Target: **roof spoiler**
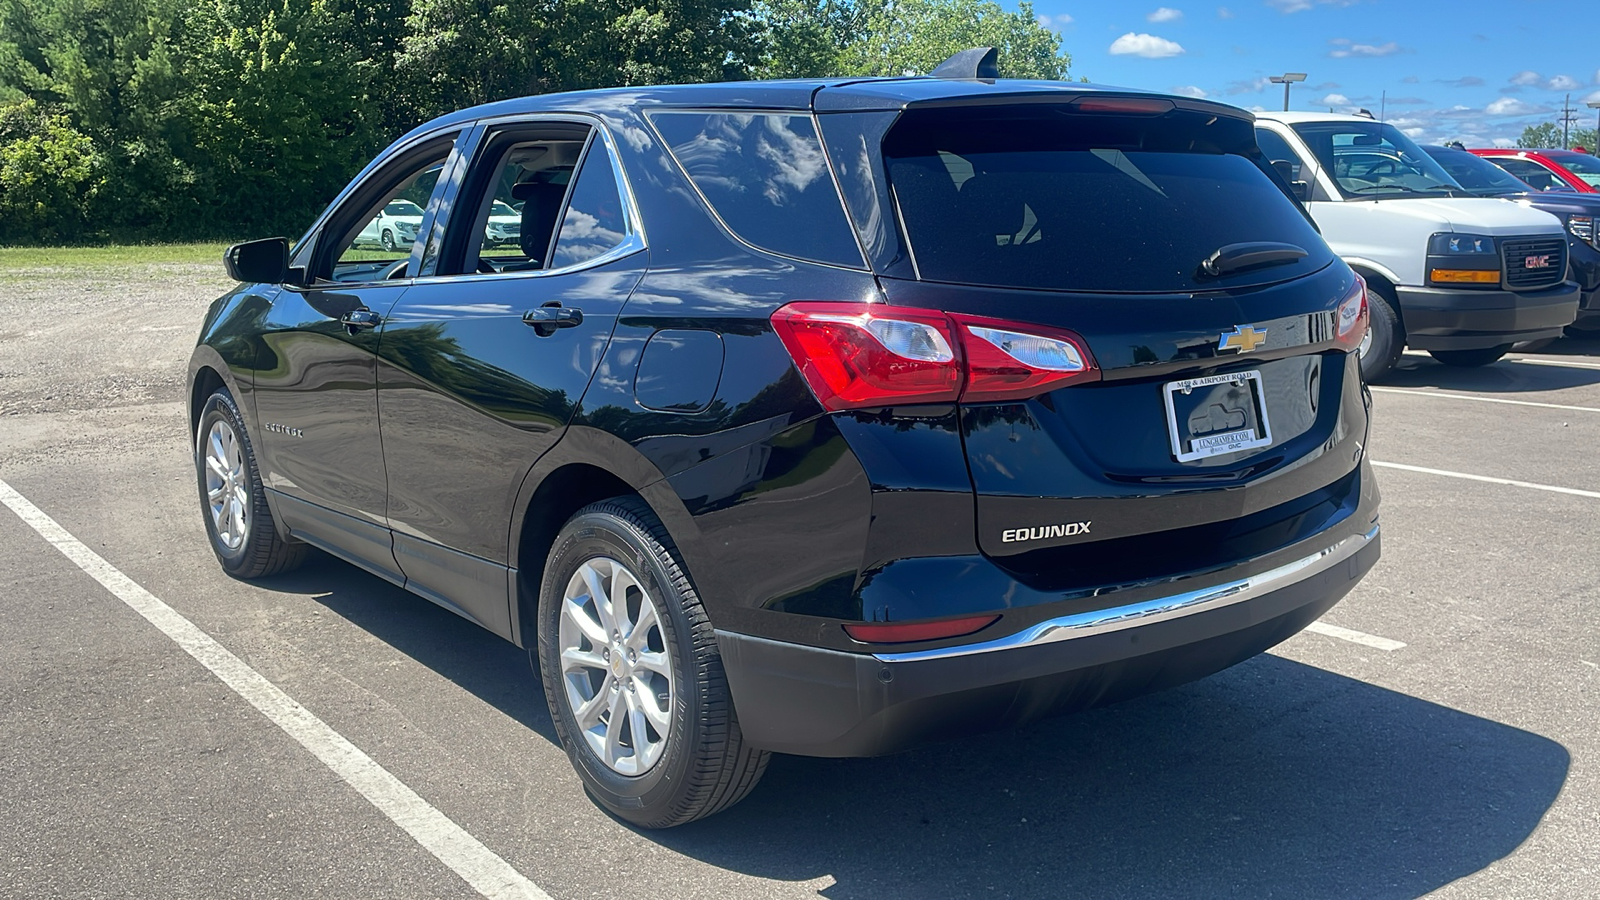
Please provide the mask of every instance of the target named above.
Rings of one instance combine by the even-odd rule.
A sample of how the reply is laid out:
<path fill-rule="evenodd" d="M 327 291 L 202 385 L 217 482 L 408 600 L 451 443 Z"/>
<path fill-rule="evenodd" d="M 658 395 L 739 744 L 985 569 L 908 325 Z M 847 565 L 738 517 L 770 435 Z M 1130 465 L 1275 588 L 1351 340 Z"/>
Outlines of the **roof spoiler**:
<path fill-rule="evenodd" d="M 975 47 L 955 53 L 928 74 L 933 77 L 960 79 L 996 79 L 1000 77 L 997 60 L 998 56 L 997 49 L 993 47 Z"/>

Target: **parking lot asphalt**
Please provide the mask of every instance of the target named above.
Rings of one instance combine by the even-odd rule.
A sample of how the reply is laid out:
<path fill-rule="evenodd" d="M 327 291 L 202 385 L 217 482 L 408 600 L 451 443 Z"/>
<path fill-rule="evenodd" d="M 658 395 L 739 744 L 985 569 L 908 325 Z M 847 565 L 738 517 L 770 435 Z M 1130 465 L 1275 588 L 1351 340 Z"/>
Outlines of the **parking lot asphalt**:
<path fill-rule="evenodd" d="M 1563 341 L 1480 370 L 1451 370 L 1415 354 L 1377 391 L 1372 456 L 1382 467 L 1384 560 L 1324 621 L 1345 636 L 1305 632 L 1263 656 L 1190 686 L 1084 714 L 870 761 L 776 757 L 757 792 L 729 812 L 669 832 L 636 832 L 589 803 L 555 740 L 539 688 L 522 651 L 423 600 L 325 556 L 290 574 L 251 585 L 225 578 L 206 546 L 193 483 L 181 395 L 184 364 L 206 302 L 225 287 L 219 272 L 136 266 L 120 272 L 0 272 L 0 480 L 126 577 L 192 623 L 550 897 L 750 898 L 1181 897 L 1600 897 L 1600 345 Z M 414 835 L 9 510 L 0 512 L 0 897 L 475 897 L 480 893 Z M 1349 637 L 1385 638 L 1385 650 Z"/>

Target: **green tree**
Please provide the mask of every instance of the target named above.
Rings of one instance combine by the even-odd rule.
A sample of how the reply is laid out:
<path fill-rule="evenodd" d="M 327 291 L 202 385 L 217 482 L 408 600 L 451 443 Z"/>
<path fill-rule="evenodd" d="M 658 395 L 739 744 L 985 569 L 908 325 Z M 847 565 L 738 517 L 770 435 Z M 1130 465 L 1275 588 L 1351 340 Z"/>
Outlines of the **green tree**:
<path fill-rule="evenodd" d="M 1548 122 L 1525 128 L 1517 142 L 1517 147 L 1531 149 L 1564 149 L 1576 146 L 1583 146 L 1592 152 L 1596 149 L 1597 133 L 1595 128 L 1569 128 L 1567 143 L 1563 145 L 1561 128 L 1557 123 Z"/>
<path fill-rule="evenodd" d="M 764 28 L 765 51 L 757 70 L 763 77 L 817 77 L 831 75 L 894 75 L 926 73 L 956 52 L 976 46 L 996 46 L 1002 76 L 1013 78 L 1066 79 L 1071 57 L 1061 52 L 1059 35 L 1040 25 L 1028 1 L 1011 13 L 991 0 L 825 0 L 819 5 L 813 0 L 763 0 L 756 14 Z"/>
<path fill-rule="evenodd" d="M 93 229 L 91 209 L 104 186 L 103 165 L 91 139 L 72 128 L 66 115 L 46 113 L 34 100 L 25 100 L 0 108 L 0 243 L 76 241 L 82 238 Z"/>

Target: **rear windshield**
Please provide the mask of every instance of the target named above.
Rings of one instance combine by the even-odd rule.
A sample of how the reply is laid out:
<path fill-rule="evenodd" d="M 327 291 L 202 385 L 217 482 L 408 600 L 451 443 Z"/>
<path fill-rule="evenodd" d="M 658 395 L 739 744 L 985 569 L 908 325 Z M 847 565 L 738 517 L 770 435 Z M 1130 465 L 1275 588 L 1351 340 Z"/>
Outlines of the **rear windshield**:
<path fill-rule="evenodd" d="M 1100 292 L 1181 292 L 1279 281 L 1323 268 L 1333 257 L 1315 228 L 1263 167 L 1250 121 L 1179 110 L 1159 115 L 1092 115 L 1045 106 L 912 110 L 884 138 L 884 159 L 921 279 L 1009 287 Z M 1302 260 L 1211 278 L 1200 272 L 1201 263 L 1226 244 L 1260 241 L 1290 243 L 1308 252 Z"/>

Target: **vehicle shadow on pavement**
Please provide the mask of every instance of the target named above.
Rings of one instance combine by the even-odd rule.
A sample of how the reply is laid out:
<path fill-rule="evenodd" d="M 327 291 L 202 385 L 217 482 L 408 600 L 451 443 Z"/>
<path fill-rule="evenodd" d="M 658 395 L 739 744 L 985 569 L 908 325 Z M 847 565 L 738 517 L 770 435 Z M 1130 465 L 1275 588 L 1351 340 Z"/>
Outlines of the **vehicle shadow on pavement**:
<path fill-rule="evenodd" d="M 1402 357 L 1393 370 L 1375 385 L 1389 387 L 1432 387 L 1450 390 L 1489 393 L 1507 393 L 1552 391 L 1600 384 L 1600 340 L 1564 338 L 1527 352 L 1517 348 L 1507 358 L 1487 366 L 1466 368 L 1446 366 L 1426 356 L 1408 354 Z M 1517 359 L 1530 355 L 1549 359 L 1541 362 L 1522 362 Z"/>
<path fill-rule="evenodd" d="M 558 741 L 543 697 L 525 651 L 469 621 L 429 601 L 348 564 L 313 550 L 303 568 L 257 582 L 269 590 L 313 596 L 316 602 L 485 701 L 550 742 Z"/>
<path fill-rule="evenodd" d="M 775 756 L 764 781 L 744 804 L 701 822 L 646 836 L 690 857 L 755 876 L 795 881 L 834 878 L 821 895 L 837 900 L 908 897 L 1217 897 L 1414 898 L 1439 888 L 1511 853 L 1535 828 L 1565 783 L 1570 754 L 1545 737 L 1267 654 L 1193 685 L 1100 710 L 879 759 L 835 760 Z"/>

